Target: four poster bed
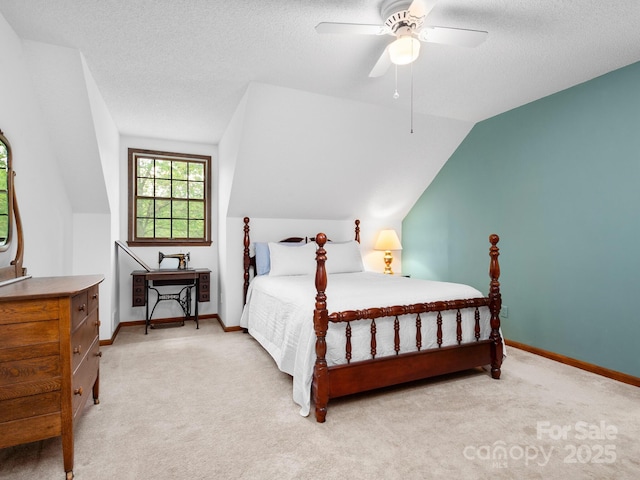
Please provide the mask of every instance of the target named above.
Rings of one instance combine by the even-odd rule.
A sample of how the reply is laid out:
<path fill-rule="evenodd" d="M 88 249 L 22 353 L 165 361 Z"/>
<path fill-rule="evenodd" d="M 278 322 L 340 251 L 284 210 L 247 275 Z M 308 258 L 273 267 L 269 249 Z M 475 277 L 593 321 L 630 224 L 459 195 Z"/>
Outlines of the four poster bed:
<path fill-rule="evenodd" d="M 467 285 L 407 278 L 364 271 L 359 246 L 359 220 L 355 222 L 355 242 L 330 242 L 322 232 L 314 238 L 293 237 L 276 243 L 254 243 L 255 256 L 250 254 L 249 217 L 244 217 L 244 306 L 241 324 L 271 355 L 280 369 L 293 376 L 293 398 L 300 406 L 302 415 L 309 415 L 311 391 L 317 420 L 324 423 L 329 399 L 477 367 L 490 366 L 491 376 L 499 380 L 504 350 L 499 317 L 501 305 L 498 235 L 490 235 L 490 287 L 488 297 Z"/>

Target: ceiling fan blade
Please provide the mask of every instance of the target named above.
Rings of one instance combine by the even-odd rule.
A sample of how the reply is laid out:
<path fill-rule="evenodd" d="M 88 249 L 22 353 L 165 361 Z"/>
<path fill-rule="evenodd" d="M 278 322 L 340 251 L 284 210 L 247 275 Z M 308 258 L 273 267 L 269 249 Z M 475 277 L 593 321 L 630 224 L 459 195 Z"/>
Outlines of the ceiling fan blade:
<path fill-rule="evenodd" d="M 381 55 L 378 60 L 369 74 L 369 77 L 379 77 L 385 74 L 388 69 L 391 65 L 390 57 L 388 51 L 388 45 Z"/>
<path fill-rule="evenodd" d="M 342 23 L 322 22 L 315 26 L 317 33 L 324 34 L 352 34 L 375 35 L 380 35 L 390 33 L 387 27 L 383 25 L 357 24 L 349 23 Z"/>
<path fill-rule="evenodd" d="M 419 35 L 419 40 L 431 43 L 436 43 L 467 47 L 475 47 L 479 45 L 486 39 L 488 32 L 484 31 L 444 27 L 430 26 L 422 29 Z"/>
<path fill-rule="evenodd" d="M 408 9 L 411 16 L 418 18 L 426 17 L 436 4 L 436 0 L 414 0 L 411 4 Z"/>

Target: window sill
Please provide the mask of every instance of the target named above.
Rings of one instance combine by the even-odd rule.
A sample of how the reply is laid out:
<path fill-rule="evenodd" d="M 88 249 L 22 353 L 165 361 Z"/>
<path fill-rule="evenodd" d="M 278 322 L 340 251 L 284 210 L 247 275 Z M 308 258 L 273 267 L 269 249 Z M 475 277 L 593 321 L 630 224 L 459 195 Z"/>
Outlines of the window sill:
<path fill-rule="evenodd" d="M 197 247 L 206 246 L 210 246 L 213 242 L 209 240 L 190 241 L 186 240 L 151 240 L 147 241 L 135 240 L 127 240 L 127 246 L 140 247 L 172 246 L 181 247 L 192 246 Z"/>

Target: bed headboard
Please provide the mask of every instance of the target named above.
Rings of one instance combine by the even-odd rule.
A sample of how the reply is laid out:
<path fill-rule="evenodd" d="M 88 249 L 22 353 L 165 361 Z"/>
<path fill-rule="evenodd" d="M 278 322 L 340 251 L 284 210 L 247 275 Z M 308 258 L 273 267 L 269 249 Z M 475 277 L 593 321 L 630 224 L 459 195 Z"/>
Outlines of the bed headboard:
<path fill-rule="evenodd" d="M 255 276 L 256 269 L 256 262 L 255 255 L 251 255 L 250 250 L 251 241 L 250 236 L 249 217 L 244 217 L 244 236 L 243 240 L 244 250 L 244 259 L 243 263 L 244 273 L 243 296 L 243 305 L 246 301 L 247 293 L 251 277 L 250 272 L 252 268 Z M 286 243 L 315 242 L 315 236 L 313 237 L 289 237 L 278 242 L 280 243 Z M 355 241 L 360 242 L 360 219 L 355 219 Z"/>

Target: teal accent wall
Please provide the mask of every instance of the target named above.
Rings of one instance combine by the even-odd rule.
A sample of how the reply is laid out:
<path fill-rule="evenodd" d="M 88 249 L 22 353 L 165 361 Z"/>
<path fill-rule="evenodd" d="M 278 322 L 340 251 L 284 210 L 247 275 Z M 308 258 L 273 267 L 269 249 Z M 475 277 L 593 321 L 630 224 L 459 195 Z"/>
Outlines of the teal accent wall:
<path fill-rule="evenodd" d="M 416 277 L 471 284 L 486 294 L 488 290 L 488 234 L 500 234 L 502 303 L 508 307 L 508 318 L 502 318 L 503 335 L 508 339 L 635 376 L 640 375 L 640 136 L 640 62 L 476 124 L 402 222 L 402 272 Z"/>

